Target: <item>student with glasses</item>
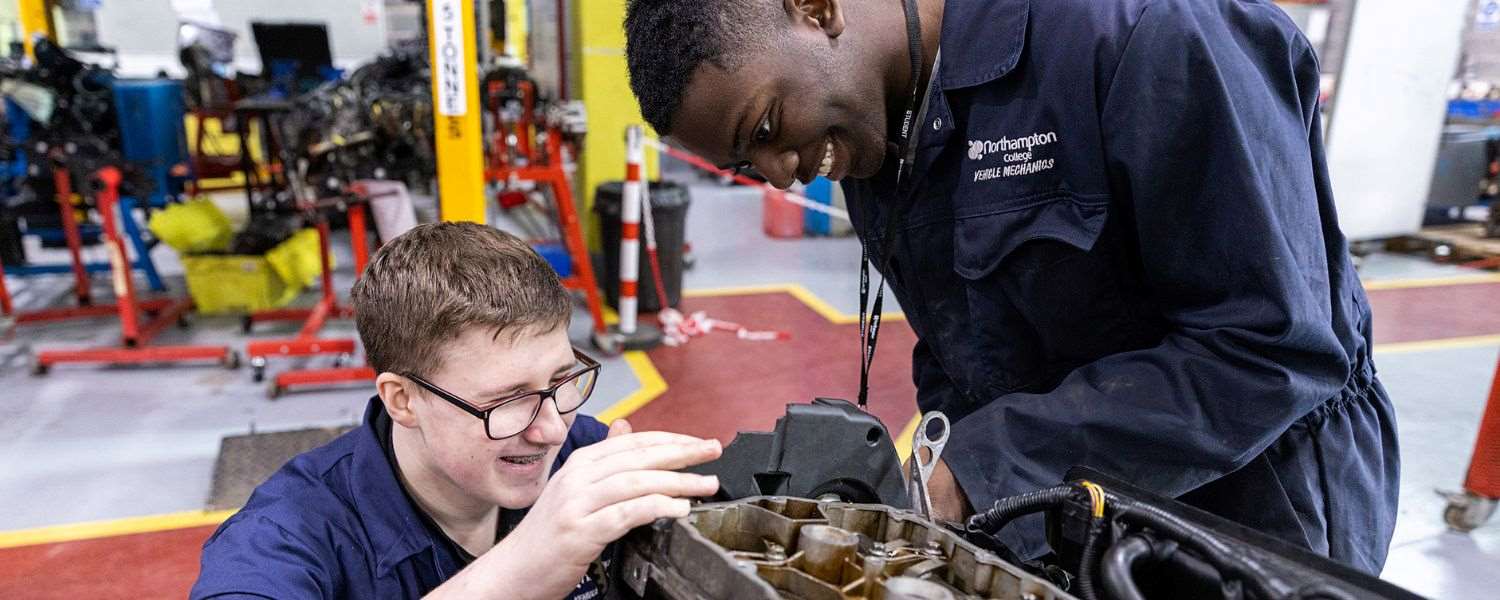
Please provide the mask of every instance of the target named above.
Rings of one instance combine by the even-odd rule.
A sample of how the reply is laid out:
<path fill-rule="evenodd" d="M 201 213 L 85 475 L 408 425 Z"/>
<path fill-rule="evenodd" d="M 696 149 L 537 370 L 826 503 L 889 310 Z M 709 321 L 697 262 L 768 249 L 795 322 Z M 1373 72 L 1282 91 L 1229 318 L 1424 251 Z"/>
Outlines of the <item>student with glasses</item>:
<path fill-rule="evenodd" d="M 201 572 L 191 597 L 344 598 L 596 598 L 600 593 L 593 574 L 609 567 L 612 542 L 636 526 L 689 513 L 689 498 L 713 495 L 719 487 L 715 478 L 673 471 L 719 457 L 719 442 L 663 432 L 634 433 L 623 420 L 608 427 L 579 412 L 594 390 L 601 364 L 571 346 L 567 335 L 572 303 L 547 263 L 516 237 L 476 224 L 445 223 L 419 226 L 379 250 L 352 292 L 357 325 L 371 365 L 379 374 L 362 425 L 325 446 L 295 457 L 256 490 L 245 507 L 223 524 L 204 545 Z"/>

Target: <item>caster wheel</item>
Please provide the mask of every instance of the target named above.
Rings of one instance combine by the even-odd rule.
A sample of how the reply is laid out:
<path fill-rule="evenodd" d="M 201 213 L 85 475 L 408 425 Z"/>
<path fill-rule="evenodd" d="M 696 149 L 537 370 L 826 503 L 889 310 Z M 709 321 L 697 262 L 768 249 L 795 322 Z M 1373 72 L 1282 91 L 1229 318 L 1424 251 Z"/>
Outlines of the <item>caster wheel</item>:
<path fill-rule="evenodd" d="M 285 392 L 280 386 L 273 382 L 272 384 L 268 386 L 268 396 L 270 400 L 276 400 Z"/>
<path fill-rule="evenodd" d="M 1450 529 L 1458 532 L 1467 533 L 1485 524 L 1495 512 L 1497 500 L 1479 496 L 1468 492 L 1447 495 L 1449 500 L 1443 514 L 1444 520 Z"/>
<path fill-rule="evenodd" d="M 254 322 L 251 316 L 246 315 L 241 318 L 241 327 L 242 333 L 249 334 L 253 328 Z"/>
<path fill-rule="evenodd" d="M 34 365 L 32 369 L 32 374 L 39 377 L 47 375 L 50 370 L 50 366 L 39 363 Z"/>
<path fill-rule="evenodd" d="M 189 329 L 192 325 L 191 321 L 187 317 L 179 317 L 176 322 L 176 326 L 180 329 Z"/>
<path fill-rule="evenodd" d="M 623 341 L 617 336 L 609 334 L 595 334 L 592 339 L 595 347 L 607 356 L 617 356 L 621 354 L 623 350 Z"/>
<path fill-rule="evenodd" d="M 260 383 L 264 381 L 266 368 L 265 365 L 252 365 L 252 381 L 256 383 Z"/>
<path fill-rule="evenodd" d="M 1430 259 L 1436 262 L 1450 262 L 1456 258 L 1455 254 L 1455 250 L 1451 245 L 1445 244 L 1437 244 L 1430 249 L 1429 254 Z"/>
<path fill-rule="evenodd" d="M 350 364 L 352 356 L 348 353 L 341 353 L 334 358 L 333 363 L 334 368 L 342 368 Z"/>
<path fill-rule="evenodd" d="M 241 359 L 240 354 L 236 351 L 230 351 L 226 356 L 221 359 L 221 363 L 226 369 L 233 370 L 238 369 L 241 364 Z"/>

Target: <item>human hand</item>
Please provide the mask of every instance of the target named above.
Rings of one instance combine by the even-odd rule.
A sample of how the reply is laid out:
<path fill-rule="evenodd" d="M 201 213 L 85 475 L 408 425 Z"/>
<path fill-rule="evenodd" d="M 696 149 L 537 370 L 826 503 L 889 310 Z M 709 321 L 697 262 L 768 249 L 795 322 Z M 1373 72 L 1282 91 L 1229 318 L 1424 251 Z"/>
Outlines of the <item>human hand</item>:
<path fill-rule="evenodd" d="M 553 599 L 563 597 L 574 588 L 606 546 L 634 528 L 662 518 L 674 518 L 689 515 L 691 504 L 687 498 L 711 496 L 720 488 L 716 477 L 674 472 L 679 469 L 707 462 L 720 456 L 722 448 L 718 441 L 665 432 L 634 433 L 626 421 L 614 421 L 606 440 L 576 450 L 549 481 L 524 520 L 485 557 L 498 552 L 499 568 L 517 578 L 505 584 L 513 598 L 517 582 L 524 581 L 525 597 Z"/>
<path fill-rule="evenodd" d="M 927 483 L 932 505 L 932 520 L 962 522 L 974 512 L 965 494 L 945 462 L 940 458 L 936 464 Z"/>

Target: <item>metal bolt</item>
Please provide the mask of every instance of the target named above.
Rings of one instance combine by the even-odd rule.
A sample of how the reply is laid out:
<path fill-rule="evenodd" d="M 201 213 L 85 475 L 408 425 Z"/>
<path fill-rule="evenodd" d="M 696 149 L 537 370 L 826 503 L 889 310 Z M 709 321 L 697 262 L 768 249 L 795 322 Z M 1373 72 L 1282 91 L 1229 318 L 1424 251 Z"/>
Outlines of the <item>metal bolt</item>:
<path fill-rule="evenodd" d="M 767 546 L 766 556 L 768 560 L 775 561 L 783 561 L 787 557 L 785 548 L 778 544 L 768 543 Z"/>

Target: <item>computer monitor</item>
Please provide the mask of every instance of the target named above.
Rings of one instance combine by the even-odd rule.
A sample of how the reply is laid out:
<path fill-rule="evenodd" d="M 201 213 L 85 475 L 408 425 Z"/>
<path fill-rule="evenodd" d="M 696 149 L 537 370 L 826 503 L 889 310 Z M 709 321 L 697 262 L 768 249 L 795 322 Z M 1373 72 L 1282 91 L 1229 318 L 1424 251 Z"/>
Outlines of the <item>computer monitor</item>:
<path fill-rule="evenodd" d="M 295 70 L 295 79 L 299 88 L 309 88 L 325 79 L 325 73 L 333 68 L 331 45 L 327 25 L 321 23 L 269 22 L 251 22 L 252 34 L 262 62 L 262 74 L 273 80 L 290 75 L 289 70 Z"/>

